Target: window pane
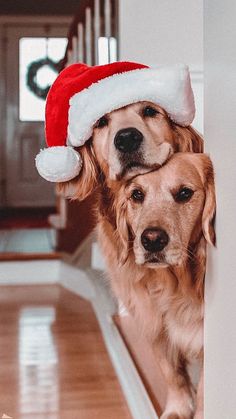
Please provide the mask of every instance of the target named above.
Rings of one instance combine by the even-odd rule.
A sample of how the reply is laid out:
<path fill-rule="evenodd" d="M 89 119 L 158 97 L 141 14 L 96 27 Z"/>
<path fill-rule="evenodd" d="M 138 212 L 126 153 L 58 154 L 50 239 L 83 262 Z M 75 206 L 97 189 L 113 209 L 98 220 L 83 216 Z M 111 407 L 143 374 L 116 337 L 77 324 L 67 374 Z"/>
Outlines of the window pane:
<path fill-rule="evenodd" d="M 28 37 L 19 39 L 19 55 L 20 53 L 19 68 L 19 119 L 22 121 L 44 121 L 45 104 L 45 100 L 36 96 L 29 88 L 27 85 L 27 76 L 28 66 L 33 62 L 43 59 L 47 56 L 53 61 L 57 63 L 64 56 L 67 43 L 67 38 L 44 38 Z M 41 88 L 45 88 L 55 80 L 57 73 L 47 65 L 38 70 L 36 77 L 36 82 Z"/>

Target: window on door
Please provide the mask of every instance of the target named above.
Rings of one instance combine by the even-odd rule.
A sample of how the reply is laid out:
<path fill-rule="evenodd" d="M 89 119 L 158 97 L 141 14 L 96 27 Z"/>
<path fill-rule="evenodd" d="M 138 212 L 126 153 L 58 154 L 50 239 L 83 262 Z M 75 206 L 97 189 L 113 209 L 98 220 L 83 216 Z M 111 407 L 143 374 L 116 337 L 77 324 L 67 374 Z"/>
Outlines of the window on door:
<path fill-rule="evenodd" d="M 45 107 L 45 98 L 49 87 L 53 82 L 57 76 L 58 72 L 58 64 L 64 56 L 67 43 L 67 38 L 26 37 L 22 37 L 19 41 L 19 121 L 44 121 Z"/>

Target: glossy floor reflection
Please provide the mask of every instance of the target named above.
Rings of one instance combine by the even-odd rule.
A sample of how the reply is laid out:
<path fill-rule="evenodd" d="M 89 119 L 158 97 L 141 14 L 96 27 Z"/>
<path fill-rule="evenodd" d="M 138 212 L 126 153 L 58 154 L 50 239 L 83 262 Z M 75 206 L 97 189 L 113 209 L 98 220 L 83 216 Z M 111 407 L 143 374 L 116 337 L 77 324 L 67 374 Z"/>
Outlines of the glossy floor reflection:
<path fill-rule="evenodd" d="M 97 321 L 89 303 L 57 286 L 26 286 L 22 287 L 0 287 L 0 417 L 5 414 L 15 419 L 119 419 L 131 418 L 120 387 L 108 356 Z"/>

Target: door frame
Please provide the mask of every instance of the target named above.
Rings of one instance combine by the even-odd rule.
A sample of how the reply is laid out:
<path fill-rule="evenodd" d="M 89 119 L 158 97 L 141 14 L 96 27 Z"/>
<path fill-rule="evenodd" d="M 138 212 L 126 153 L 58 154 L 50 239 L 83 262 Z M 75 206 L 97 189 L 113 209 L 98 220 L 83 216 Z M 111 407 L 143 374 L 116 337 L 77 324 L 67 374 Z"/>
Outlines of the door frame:
<path fill-rule="evenodd" d="M 55 16 L 38 16 L 32 15 L 22 16 L 15 16 L 1 15 L 0 18 L 0 128 L 1 126 L 0 133 L 0 208 L 6 206 L 6 161 L 5 157 L 6 153 L 6 129 L 7 125 L 6 114 L 6 84 L 7 70 L 6 66 L 7 44 L 6 29 L 12 26 L 24 26 L 28 24 L 36 27 L 44 25 L 53 25 L 57 24 L 68 25 L 68 31 L 72 19 L 72 15 L 62 16 L 57 15 Z"/>

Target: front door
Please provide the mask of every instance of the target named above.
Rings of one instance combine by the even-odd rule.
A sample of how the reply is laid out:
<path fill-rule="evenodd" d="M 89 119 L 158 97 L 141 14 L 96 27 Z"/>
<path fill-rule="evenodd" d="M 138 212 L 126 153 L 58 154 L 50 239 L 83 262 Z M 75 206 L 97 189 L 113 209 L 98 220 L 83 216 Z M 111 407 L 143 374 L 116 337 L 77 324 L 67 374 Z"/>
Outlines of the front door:
<path fill-rule="evenodd" d="M 55 204 L 54 185 L 43 180 L 38 174 L 35 168 L 35 157 L 41 148 L 45 148 L 44 129 L 44 114 L 45 100 L 39 96 L 44 93 L 44 89 L 55 79 L 56 72 L 48 66 L 44 66 L 37 71 L 37 66 L 46 56 L 56 63 L 65 55 L 67 26 L 22 26 L 14 27 L 9 25 L 6 29 L 6 115 L 6 142 L 5 146 L 6 178 L 6 207 L 36 207 L 51 206 Z"/>

